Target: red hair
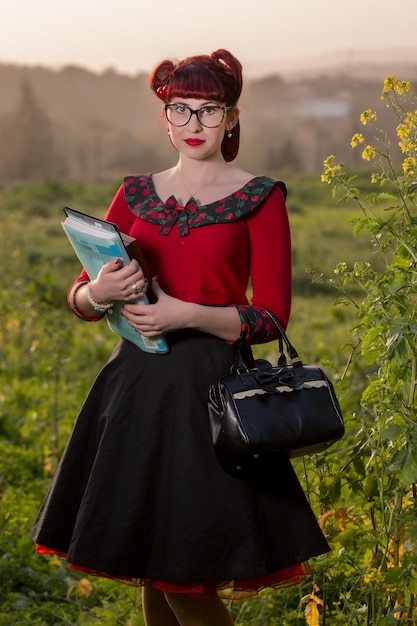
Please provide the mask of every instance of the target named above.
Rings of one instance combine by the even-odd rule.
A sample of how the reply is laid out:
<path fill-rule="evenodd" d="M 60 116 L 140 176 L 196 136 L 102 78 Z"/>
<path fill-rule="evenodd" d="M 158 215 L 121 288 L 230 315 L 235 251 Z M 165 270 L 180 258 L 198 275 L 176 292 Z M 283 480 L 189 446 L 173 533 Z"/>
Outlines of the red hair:
<path fill-rule="evenodd" d="M 220 49 L 209 55 L 201 55 L 190 57 L 176 63 L 169 60 L 163 61 L 157 65 L 150 75 L 150 87 L 163 102 L 168 103 L 173 97 L 194 98 L 224 102 L 226 106 L 236 106 L 242 90 L 242 67 L 239 61 L 227 50 Z M 237 156 L 239 148 L 240 127 L 239 120 L 232 130 L 232 138 L 226 133 L 222 143 L 221 150 L 226 161 L 231 161 Z"/>

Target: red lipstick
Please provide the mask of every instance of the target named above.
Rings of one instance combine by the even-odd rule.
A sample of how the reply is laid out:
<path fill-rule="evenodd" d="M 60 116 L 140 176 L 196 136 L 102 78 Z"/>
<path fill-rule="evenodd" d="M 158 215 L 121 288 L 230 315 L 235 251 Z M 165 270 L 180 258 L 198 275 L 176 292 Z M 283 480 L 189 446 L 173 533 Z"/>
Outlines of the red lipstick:
<path fill-rule="evenodd" d="M 200 139 L 194 138 L 190 138 L 185 140 L 185 143 L 190 146 L 199 146 L 203 144 L 204 142 L 205 141 Z"/>

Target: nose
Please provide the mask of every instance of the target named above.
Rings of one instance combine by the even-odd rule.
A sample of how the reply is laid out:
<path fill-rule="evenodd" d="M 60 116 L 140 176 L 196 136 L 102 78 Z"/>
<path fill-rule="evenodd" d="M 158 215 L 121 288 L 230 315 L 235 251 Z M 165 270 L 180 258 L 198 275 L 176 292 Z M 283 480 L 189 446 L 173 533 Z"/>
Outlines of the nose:
<path fill-rule="evenodd" d="M 198 118 L 198 110 L 192 110 L 190 119 L 188 123 L 188 126 L 194 131 L 201 130 L 202 126 Z"/>

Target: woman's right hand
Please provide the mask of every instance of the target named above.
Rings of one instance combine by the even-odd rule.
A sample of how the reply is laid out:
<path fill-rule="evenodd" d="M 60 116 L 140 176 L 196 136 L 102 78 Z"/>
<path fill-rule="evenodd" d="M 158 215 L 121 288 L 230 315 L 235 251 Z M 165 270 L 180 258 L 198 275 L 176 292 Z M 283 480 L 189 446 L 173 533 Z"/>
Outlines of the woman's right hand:
<path fill-rule="evenodd" d="M 123 266 L 120 259 L 115 259 L 102 267 L 96 279 L 90 282 L 90 293 L 92 298 L 98 303 L 106 303 L 116 301 L 121 301 L 129 303 L 135 302 L 140 296 L 145 293 L 148 286 L 141 268 L 136 260 L 131 260 L 128 265 Z"/>

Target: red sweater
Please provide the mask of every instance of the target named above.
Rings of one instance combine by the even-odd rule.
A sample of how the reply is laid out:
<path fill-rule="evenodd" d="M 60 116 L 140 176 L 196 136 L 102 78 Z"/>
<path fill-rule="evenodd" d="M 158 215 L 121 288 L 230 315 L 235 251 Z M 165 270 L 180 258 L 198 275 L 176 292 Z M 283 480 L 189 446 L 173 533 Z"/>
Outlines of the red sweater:
<path fill-rule="evenodd" d="M 106 220 L 117 223 L 121 231 L 136 238 L 143 251 L 151 276 L 157 276 L 160 287 L 171 296 L 187 301 L 210 305 L 237 305 L 242 321 L 241 343 L 257 343 L 271 340 L 275 335 L 264 312 L 265 308 L 272 310 L 286 327 L 288 321 L 291 303 L 291 249 L 289 225 L 285 201 L 285 185 L 267 177 L 255 178 L 238 191 L 219 201 L 199 208 L 192 198 L 185 207 L 180 207 L 173 196 L 164 202 L 157 196 L 151 174 L 126 177 L 116 194 L 106 215 Z M 75 282 L 89 279 L 84 270 Z M 246 294 L 251 284 L 252 297 L 250 303 Z"/>

